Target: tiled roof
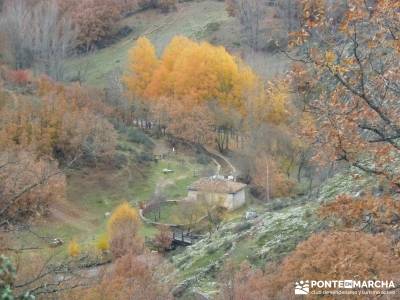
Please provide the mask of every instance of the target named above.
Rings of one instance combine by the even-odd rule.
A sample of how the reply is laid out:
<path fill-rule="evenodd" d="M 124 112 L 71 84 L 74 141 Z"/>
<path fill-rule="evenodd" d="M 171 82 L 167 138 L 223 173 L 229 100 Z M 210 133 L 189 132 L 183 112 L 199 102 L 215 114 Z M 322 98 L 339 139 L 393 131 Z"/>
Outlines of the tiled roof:
<path fill-rule="evenodd" d="M 192 184 L 189 188 L 189 190 L 205 192 L 226 193 L 235 193 L 241 190 L 246 187 L 246 184 L 241 183 L 223 179 L 202 178 Z"/>

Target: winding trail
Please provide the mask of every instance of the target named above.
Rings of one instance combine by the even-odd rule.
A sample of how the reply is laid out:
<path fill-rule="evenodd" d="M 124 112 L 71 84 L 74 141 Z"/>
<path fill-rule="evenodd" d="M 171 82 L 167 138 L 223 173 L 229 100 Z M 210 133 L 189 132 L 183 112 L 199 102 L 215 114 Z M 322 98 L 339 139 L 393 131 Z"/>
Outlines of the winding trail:
<path fill-rule="evenodd" d="M 227 157 L 223 155 L 216 150 L 209 147 L 204 147 L 204 148 L 207 153 L 213 160 L 216 163 L 218 167 L 218 174 L 221 175 L 227 176 L 237 174 L 237 170 Z"/>

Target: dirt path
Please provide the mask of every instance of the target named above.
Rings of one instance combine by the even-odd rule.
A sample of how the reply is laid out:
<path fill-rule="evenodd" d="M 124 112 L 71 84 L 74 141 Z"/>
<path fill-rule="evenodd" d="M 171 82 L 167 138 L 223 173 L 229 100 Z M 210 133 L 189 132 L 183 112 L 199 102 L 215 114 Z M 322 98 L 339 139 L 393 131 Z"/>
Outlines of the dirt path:
<path fill-rule="evenodd" d="M 236 174 L 237 170 L 227 157 L 219 153 L 218 151 L 208 147 L 205 149 L 210 156 L 216 161 L 219 166 L 219 175 L 227 176 Z"/>

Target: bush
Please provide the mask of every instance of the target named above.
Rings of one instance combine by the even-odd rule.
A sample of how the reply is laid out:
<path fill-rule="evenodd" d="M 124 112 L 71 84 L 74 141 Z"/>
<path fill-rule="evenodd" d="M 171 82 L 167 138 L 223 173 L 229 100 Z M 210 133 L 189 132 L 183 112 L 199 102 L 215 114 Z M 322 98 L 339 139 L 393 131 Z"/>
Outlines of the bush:
<path fill-rule="evenodd" d="M 124 122 L 121 119 L 117 118 L 114 118 L 110 119 L 110 122 L 118 132 L 124 134 L 128 132 L 128 128 Z"/>
<path fill-rule="evenodd" d="M 11 260 L 7 257 L 0 255 L 0 299 L 14 299 L 12 293 L 12 287 L 14 284 L 16 276 L 16 271 L 13 265 Z"/>
<path fill-rule="evenodd" d="M 110 218 L 107 225 L 107 233 L 109 237 L 109 245 L 112 255 L 116 258 L 121 257 L 128 253 L 133 253 L 138 254 L 142 252 L 143 248 L 143 243 L 141 239 L 138 235 L 138 229 L 140 225 L 139 215 L 137 210 L 128 204 L 130 203 L 124 202 L 115 209 Z"/>
<path fill-rule="evenodd" d="M 123 153 L 115 153 L 117 154 L 113 155 L 111 163 L 114 168 L 122 169 L 126 164 L 127 166 L 128 160 L 127 156 Z"/>
<path fill-rule="evenodd" d="M 202 153 L 198 153 L 196 159 L 197 157 L 197 163 L 204 165 L 205 165 L 209 164 L 211 160 L 206 154 Z"/>
<path fill-rule="evenodd" d="M 273 211 L 280 210 L 286 207 L 287 207 L 287 203 L 286 203 L 283 201 L 279 199 L 275 200 L 271 203 L 271 208 Z"/>
<path fill-rule="evenodd" d="M 206 250 L 207 254 L 208 254 L 210 255 L 215 253 L 218 249 L 218 247 L 214 245 L 209 245 Z"/>
<path fill-rule="evenodd" d="M 233 245 L 231 241 L 225 240 L 227 241 L 224 241 L 221 247 L 223 250 L 223 251 L 227 251 L 232 248 Z"/>
<path fill-rule="evenodd" d="M 154 144 L 148 136 L 142 131 L 135 128 L 131 128 L 128 132 L 128 140 L 131 142 L 144 145 L 145 147 L 150 148 L 154 146 Z"/>
<path fill-rule="evenodd" d="M 139 153 L 136 157 L 137 161 L 140 163 L 148 162 L 153 161 L 153 155 L 150 153 L 146 152 L 143 152 Z"/>
<path fill-rule="evenodd" d="M 102 234 L 98 239 L 96 243 L 96 248 L 101 251 L 104 252 L 108 250 L 109 248 L 109 239 L 107 234 Z"/>
<path fill-rule="evenodd" d="M 164 225 L 165 226 L 159 226 L 157 235 L 154 238 L 154 244 L 158 250 L 162 252 L 166 251 L 170 249 L 173 241 L 172 237 L 172 233 L 169 227 Z"/>
<path fill-rule="evenodd" d="M 81 250 L 79 245 L 75 239 L 74 239 L 72 240 L 71 240 L 68 246 L 68 252 L 69 256 L 74 257 L 78 256 L 80 254 Z"/>
<path fill-rule="evenodd" d="M 237 233 L 250 229 L 252 226 L 252 224 L 248 222 L 244 222 L 242 223 L 241 223 L 235 226 L 233 230 L 235 232 L 233 233 Z"/>
<path fill-rule="evenodd" d="M 165 13 L 170 11 L 176 9 L 177 0 L 159 0 L 157 5 L 161 10 L 161 11 Z"/>

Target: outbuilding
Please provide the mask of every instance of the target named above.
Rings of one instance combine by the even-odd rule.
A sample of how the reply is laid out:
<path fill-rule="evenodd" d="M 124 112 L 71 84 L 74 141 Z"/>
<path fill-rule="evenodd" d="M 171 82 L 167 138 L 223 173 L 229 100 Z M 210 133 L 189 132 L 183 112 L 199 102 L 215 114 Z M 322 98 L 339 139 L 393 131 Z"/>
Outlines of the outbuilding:
<path fill-rule="evenodd" d="M 229 210 L 234 210 L 244 205 L 246 201 L 246 194 L 245 189 L 247 185 L 242 183 L 226 179 L 216 178 L 201 178 L 195 182 L 189 187 L 188 196 L 189 199 L 196 199 L 200 201 L 202 197 L 209 201 L 214 202 L 223 207 Z"/>

